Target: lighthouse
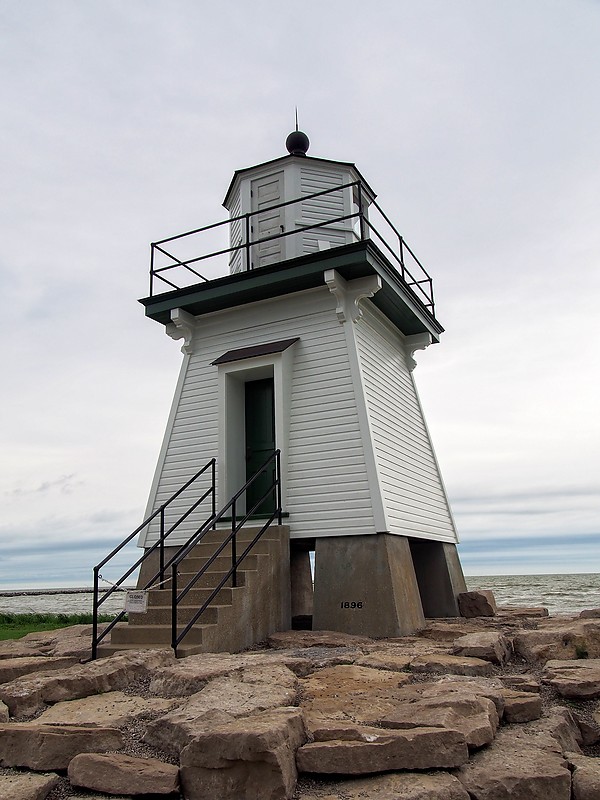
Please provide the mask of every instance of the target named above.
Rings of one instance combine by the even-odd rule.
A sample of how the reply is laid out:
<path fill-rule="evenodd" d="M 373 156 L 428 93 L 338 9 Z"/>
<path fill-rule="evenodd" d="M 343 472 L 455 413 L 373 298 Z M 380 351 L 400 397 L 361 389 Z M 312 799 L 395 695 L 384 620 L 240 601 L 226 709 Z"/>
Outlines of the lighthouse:
<path fill-rule="evenodd" d="M 182 365 L 149 498 L 146 520 L 137 542 L 148 557 L 142 564 L 139 587 L 159 588 L 165 604 L 184 562 L 194 547 L 223 546 L 216 560 L 246 548 L 257 575 L 236 586 L 239 562 L 217 592 L 248 590 L 240 611 L 227 616 L 228 634 L 198 648 L 238 649 L 250 643 L 247 632 L 231 639 L 234 620 L 243 617 L 253 639 L 295 624 L 375 637 L 400 636 L 419 630 L 427 617 L 458 616 L 457 595 L 466 589 L 456 547 L 457 532 L 414 380 L 415 353 L 437 344 L 443 331 L 434 302 L 432 278 L 379 204 L 374 191 L 354 164 L 309 155 L 309 138 L 297 129 L 287 137 L 285 155 L 235 172 L 224 197 L 227 219 L 153 243 L 150 294 L 141 301 L 146 314 L 182 345 Z M 140 626 L 146 618 L 140 613 L 132 616 Z M 172 625 L 182 627 L 170 610 Z M 192 477 L 210 463 L 197 480 Z"/>

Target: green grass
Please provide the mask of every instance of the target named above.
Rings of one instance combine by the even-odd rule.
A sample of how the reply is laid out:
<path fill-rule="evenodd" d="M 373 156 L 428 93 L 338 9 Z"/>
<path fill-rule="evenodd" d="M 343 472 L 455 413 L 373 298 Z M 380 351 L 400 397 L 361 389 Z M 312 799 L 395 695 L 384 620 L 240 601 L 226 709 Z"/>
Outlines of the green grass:
<path fill-rule="evenodd" d="M 92 614 L 38 614 L 34 613 L 22 614 L 0 613 L 0 640 L 18 639 L 29 633 L 58 629 L 77 624 L 92 624 Z M 113 615 L 99 615 L 99 622 L 107 622 L 113 619 Z"/>

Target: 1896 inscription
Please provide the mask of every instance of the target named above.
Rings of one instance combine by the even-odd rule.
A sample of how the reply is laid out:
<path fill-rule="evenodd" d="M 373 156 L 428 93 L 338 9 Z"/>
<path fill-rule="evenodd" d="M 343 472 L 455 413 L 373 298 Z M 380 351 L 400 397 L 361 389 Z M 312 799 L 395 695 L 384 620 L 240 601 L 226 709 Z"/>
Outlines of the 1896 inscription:
<path fill-rule="evenodd" d="M 363 601 L 342 601 L 340 604 L 340 608 L 345 609 L 363 609 Z"/>

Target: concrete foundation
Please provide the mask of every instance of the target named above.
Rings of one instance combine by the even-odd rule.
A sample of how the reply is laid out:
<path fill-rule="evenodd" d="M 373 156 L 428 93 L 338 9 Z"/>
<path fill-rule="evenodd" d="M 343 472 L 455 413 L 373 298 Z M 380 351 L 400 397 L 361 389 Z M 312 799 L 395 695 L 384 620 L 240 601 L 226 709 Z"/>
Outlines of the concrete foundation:
<path fill-rule="evenodd" d="M 310 551 L 306 549 L 295 549 L 293 539 L 290 543 L 291 547 L 290 552 L 291 607 L 291 618 L 312 616 L 313 612 L 313 589 L 311 568 L 310 561 Z"/>
<path fill-rule="evenodd" d="M 409 540 L 405 537 L 381 533 L 373 535 L 317 538 L 315 550 L 315 577 L 313 623 L 313 630 L 333 630 L 374 637 L 392 637 L 410 634 L 424 627 L 425 621 Z"/>
<path fill-rule="evenodd" d="M 421 600 L 424 615 L 428 618 L 435 617 L 451 617 L 460 615 L 457 600 L 458 593 L 466 591 L 464 578 L 455 545 L 436 541 L 421 539 L 410 539 L 410 548 Z"/>

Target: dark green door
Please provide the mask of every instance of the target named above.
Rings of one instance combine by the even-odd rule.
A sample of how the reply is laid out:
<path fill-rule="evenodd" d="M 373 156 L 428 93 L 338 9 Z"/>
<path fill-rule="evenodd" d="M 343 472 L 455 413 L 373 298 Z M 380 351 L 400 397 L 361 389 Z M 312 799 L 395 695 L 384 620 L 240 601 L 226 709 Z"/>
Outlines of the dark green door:
<path fill-rule="evenodd" d="M 274 387 L 273 378 L 245 382 L 246 481 L 250 478 L 264 463 L 275 450 Z M 249 512 L 273 484 L 275 477 L 275 465 L 274 460 L 263 473 L 249 487 L 246 494 L 246 507 Z M 274 491 L 254 510 L 253 514 L 270 514 L 275 506 Z"/>

